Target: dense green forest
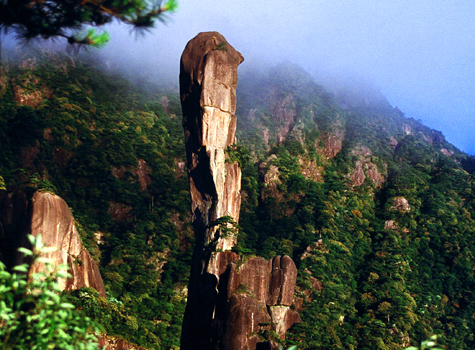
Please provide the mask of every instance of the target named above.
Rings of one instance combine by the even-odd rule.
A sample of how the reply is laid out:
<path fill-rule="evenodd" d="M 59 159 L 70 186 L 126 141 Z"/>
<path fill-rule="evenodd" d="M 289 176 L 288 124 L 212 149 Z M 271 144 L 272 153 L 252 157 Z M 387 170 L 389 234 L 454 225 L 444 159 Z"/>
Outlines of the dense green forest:
<path fill-rule="evenodd" d="M 239 242 L 235 248 L 239 253 L 270 257 L 286 254 L 293 258 L 299 270 L 296 298 L 303 322 L 291 328 L 283 345 L 304 349 L 402 349 L 437 334 L 440 346 L 447 349 L 471 349 L 475 347 L 474 249 L 474 159 L 446 142 L 442 134 L 406 117 L 375 91 L 348 88 L 329 93 L 302 69 L 287 63 L 257 73 L 250 68 L 240 73 L 238 89 L 238 143 L 232 150 L 243 168 Z M 193 243 L 179 93 L 159 84 L 128 79 L 94 59 L 72 57 L 42 50 L 20 54 L 2 68 L 0 86 L 0 187 L 52 191 L 64 198 L 73 210 L 84 244 L 99 262 L 108 297 L 103 299 L 92 289 L 83 289 L 69 293 L 67 297 L 76 307 L 99 322 L 107 334 L 119 336 L 148 349 L 178 349 Z"/>

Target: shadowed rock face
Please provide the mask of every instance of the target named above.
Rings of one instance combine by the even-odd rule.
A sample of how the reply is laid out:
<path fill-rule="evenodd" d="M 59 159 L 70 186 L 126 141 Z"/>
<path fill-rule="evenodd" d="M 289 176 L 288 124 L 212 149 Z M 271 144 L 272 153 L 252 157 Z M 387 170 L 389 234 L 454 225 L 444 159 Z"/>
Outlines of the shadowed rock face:
<path fill-rule="evenodd" d="M 97 264 L 93 259 L 82 243 L 75 224 L 74 218 L 66 202 L 58 196 L 44 192 L 36 192 L 30 202 L 22 190 L 13 192 L 1 191 L 0 198 L 0 223 L 3 231 L 1 236 L 2 253 L 10 266 L 22 262 L 11 252 L 15 252 L 19 246 L 28 246 L 25 234 L 30 233 L 35 236 L 41 235 L 46 246 L 58 248 L 53 252 L 44 254 L 43 257 L 51 259 L 56 266 L 66 264 L 72 277 L 66 280 L 59 280 L 60 285 L 63 290 L 71 290 L 86 287 L 93 287 L 105 298 L 105 288 Z M 41 271 L 43 267 L 40 263 L 36 263 L 30 269 L 29 274 Z"/>
<path fill-rule="evenodd" d="M 291 257 L 277 257 L 268 262 L 263 258 L 254 258 L 239 265 L 235 263 L 240 257 L 230 249 L 236 244 L 237 236 L 230 223 L 212 224 L 217 220 L 228 216 L 238 223 L 240 206 L 241 170 L 237 163 L 226 162 L 226 149 L 235 142 L 236 120 L 235 112 L 236 103 L 237 67 L 244 59 L 217 31 L 199 34 L 188 43 L 181 57 L 180 86 L 193 218 L 196 242 L 192 263 L 187 306 L 183 320 L 181 350 L 218 349 L 240 349 L 274 348 L 258 336 L 259 331 L 272 329 L 282 338 L 293 323 L 301 320 L 297 312 L 290 310 L 293 299 L 297 270 Z"/>
<path fill-rule="evenodd" d="M 28 209 L 29 203 L 26 194 L 21 190 L 8 191 L 2 190 L 0 193 L 0 253 L 2 262 L 9 268 L 12 268 L 16 263 L 17 248 L 21 246 L 23 236 L 22 233 L 28 229 L 28 224 L 26 219 L 28 214 Z"/>
<path fill-rule="evenodd" d="M 285 338 L 286 331 L 296 322 L 301 322 L 299 314 L 295 311 L 291 310 L 290 306 L 294 304 L 294 291 L 297 275 L 297 269 L 292 259 L 288 256 L 282 257 L 278 256 L 268 261 L 260 257 L 253 258 L 239 266 L 235 263 L 231 263 L 227 293 L 230 297 L 228 304 L 227 322 L 223 338 L 225 345 L 222 349 L 256 349 L 256 341 L 263 342 L 257 338 L 248 337 L 252 334 L 268 329 L 275 331 L 281 339 Z M 264 322 L 271 322 L 272 326 L 261 325 Z M 244 344 L 243 347 L 236 346 L 236 344 Z M 237 293 L 240 298 L 235 298 Z"/>

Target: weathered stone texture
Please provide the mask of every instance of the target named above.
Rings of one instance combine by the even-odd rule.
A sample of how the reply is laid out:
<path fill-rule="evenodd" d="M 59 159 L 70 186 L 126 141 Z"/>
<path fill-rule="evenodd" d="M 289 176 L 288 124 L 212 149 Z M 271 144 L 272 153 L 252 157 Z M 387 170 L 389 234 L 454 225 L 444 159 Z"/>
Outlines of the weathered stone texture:
<path fill-rule="evenodd" d="M 214 349 L 256 349 L 258 343 L 264 345 L 258 334 L 262 330 L 271 328 L 269 321 L 274 318 L 276 325 L 273 329 L 283 338 L 287 329 L 301 318 L 291 308 L 297 271 L 291 257 L 277 257 L 269 262 L 263 258 L 253 258 L 244 263 L 238 262 L 239 256 L 230 250 L 236 243 L 237 235 L 232 232 L 222 233 L 222 226 L 233 229 L 232 224 L 209 225 L 218 219 L 227 216 L 238 222 L 241 199 L 241 170 L 238 163 L 226 162 L 226 149 L 235 142 L 236 120 L 235 112 L 236 103 L 237 67 L 244 59 L 217 31 L 199 34 L 187 44 L 181 59 L 180 82 L 185 138 L 193 220 L 196 242 L 192 264 L 187 306 L 183 320 L 181 350 Z M 295 115 L 277 111 L 284 117 L 294 120 Z M 270 350 L 278 346 L 265 342 Z M 274 310 L 269 313 L 268 307 Z"/>
<path fill-rule="evenodd" d="M 392 199 L 392 203 L 391 210 L 399 211 L 403 213 L 412 211 L 409 203 L 407 199 L 403 197 L 399 196 L 400 197 L 395 197 Z"/>
<path fill-rule="evenodd" d="M 273 323 L 272 328 L 281 339 L 285 339 L 285 335 L 288 329 L 294 324 L 298 322 L 302 322 L 300 316 L 297 311 L 291 310 L 290 306 L 277 305 L 275 306 L 269 306 L 269 313 L 271 317 L 271 322 Z"/>
<path fill-rule="evenodd" d="M 10 191 L 0 191 L 0 237 L 2 258 L 6 261 L 7 265 L 12 266 L 21 262 L 21 257 L 16 252 L 19 246 L 28 246 L 26 234 L 30 233 L 34 236 L 41 235 L 46 246 L 58 248 L 53 252 L 44 254 L 43 257 L 49 258 L 56 266 L 66 264 L 71 277 L 66 280 L 62 278 L 59 282 L 62 289 L 67 290 L 77 289 L 83 287 L 92 287 L 105 297 L 105 288 L 97 264 L 82 243 L 75 224 L 74 218 L 66 202 L 58 196 L 45 192 L 35 192 L 30 202 L 22 190 Z M 40 272 L 43 268 L 43 264 L 35 263 L 30 269 L 29 274 Z"/>
<path fill-rule="evenodd" d="M 217 238 L 217 247 L 223 250 L 229 250 L 235 243 L 235 238 L 232 234 L 227 237 L 215 237 L 216 227 L 207 227 L 209 223 L 223 216 L 231 216 L 237 222 L 240 208 L 240 193 L 241 171 L 238 165 L 226 164 L 226 148 L 235 142 L 236 120 L 235 112 L 236 103 L 237 67 L 244 59 L 218 32 L 207 32 L 199 34 L 188 43 L 181 57 L 180 90 L 182 100 L 183 118 L 192 203 L 193 220 L 198 236 L 203 235 L 205 245 Z"/>
<path fill-rule="evenodd" d="M 265 307 L 268 295 L 269 281 L 269 272 L 267 260 L 261 257 L 255 257 L 238 267 L 237 264 L 231 264 L 231 267 L 228 285 L 228 294 L 230 295 L 237 289 L 242 286 L 251 293 L 257 301 Z"/>
<path fill-rule="evenodd" d="M 74 218 L 66 202 L 60 197 L 50 193 L 44 192 L 37 192 L 33 195 L 31 209 L 31 235 L 36 236 L 41 235 L 46 246 L 57 247 L 56 251 L 42 255 L 52 260 L 55 265 L 67 264 L 68 272 L 73 276 L 67 280 L 60 280 L 60 285 L 63 290 L 72 290 L 84 287 L 91 287 L 97 290 L 101 295 L 105 297 L 105 290 L 102 279 L 97 264 L 93 259 L 82 243 L 76 227 Z M 41 271 L 42 267 L 41 264 L 34 264 L 30 270 L 30 274 Z"/>
<path fill-rule="evenodd" d="M 267 305 L 281 305 L 290 306 L 293 302 L 293 294 L 297 276 L 297 269 L 292 259 L 288 256 L 281 257 L 277 255 L 269 264 L 272 269 L 269 284 L 269 289 L 267 301 Z"/>
<path fill-rule="evenodd" d="M 273 324 L 270 328 L 275 331 L 284 340 L 286 331 L 296 322 L 301 322 L 299 314 L 289 308 L 294 302 L 294 292 L 297 275 L 297 269 L 292 259 L 288 256 L 278 256 L 268 261 L 261 257 L 252 258 L 240 266 L 236 263 L 231 263 L 228 287 L 228 295 L 230 295 L 227 318 L 227 324 L 224 339 L 232 338 L 237 344 L 245 344 L 251 349 L 255 349 L 255 342 L 251 348 L 246 342 L 250 335 L 264 329 L 262 326 L 258 327 L 256 323 L 269 322 L 265 321 L 254 322 L 254 317 L 271 320 Z M 232 298 L 238 290 L 240 294 L 245 293 L 248 297 Z M 242 311 L 247 309 L 248 315 L 241 315 Z M 252 298 L 252 304 L 247 298 Z M 245 347 L 232 349 L 247 349 Z"/>
<path fill-rule="evenodd" d="M 44 84 L 40 85 L 40 80 L 32 75 L 26 75 L 19 81 L 12 79 L 11 83 L 13 87 L 13 97 L 14 101 L 20 105 L 25 105 L 30 107 L 35 108 L 45 99 L 49 99 L 53 96 L 54 90 Z M 35 89 L 29 88 L 25 88 L 21 86 L 26 86 L 30 85 Z"/>
<path fill-rule="evenodd" d="M 327 158 L 334 158 L 341 150 L 345 134 L 344 135 L 344 130 L 342 126 L 340 121 L 336 121 L 332 126 L 332 132 L 327 134 L 323 139 L 324 145 L 323 151 L 323 155 Z"/>
<path fill-rule="evenodd" d="M 121 338 L 101 334 L 101 335 L 98 340 L 99 345 L 100 349 L 109 350 L 148 350 L 145 348 L 132 344 Z"/>
<path fill-rule="evenodd" d="M 271 319 L 265 308 L 256 299 L 249 295 L 243 294 L 233 294 L 228 303 L 228 317 L 226 321 L 226 333 L 223 339 L 222 349 L 231 350 L 256 349 L 257 343 L 262 342 L 257 334 L 262 328 L 259 324 L 264 323 L 269 323 Z"/>
<path fill-rule="evenodd" d="M 213 324 L 223 324 L 223 320 L 217 321 L 216 313 L 222 315 L 225 310 L 216 310 L 218 303 L 226 304 L 225 292 L 218 296 L 218 288 L 222 289 L 226 279 L 222 277 L 229 263 L 237 259 L 237 255 L 229 251 L 236 244 L 236 234 L 221 235 L 219 225 L 209 224 L 224 216 L 231 216 L 236 223 L 239 219 L 240 201 L 241 171 L 239 165 L 226 163 L 226 149 L 235 142 L 236 120 L 235 112 L 236 103 L 237 67 L 244 59 L 218 32 L 208 32 L 199 34 L 188 43 L 181 57 L 180 78 L 180 91 L 182 104 L 185 139 L 193 221 L 196 243 L 190 279 L 188 301 L 183 323 L 182 342 L 182 349 L 208 349 L 214 336 Z"/>
<path fill-rule="evenodd" d="M 282 98 L 278 92 L 273 89 L 266 98 L 266 104 L 269 108 L 275 125 L 278 125 L 278 132 L 274 135 L 276 139 L 278 144 L 283 143 L 286 139 L 290 131 L 291 126 L 295 121 L 297 114 L 297 110 L 295 106 L 294 97 L 291 93 Z"/>
<path fill-rule="evenodd" d="M 377 187 L 380 187 L 385 180 L 385 177 L 379 173 L 377 165 L 372 162 L 372 150 L 365 146 L 359 146 L 352 150 L 352 154 L 358 157 L 358 159 L 355 164 L 355 169 L 353 173 L 348 175 L 351 181 L 352 186 L 361 186 L 365 181 L 368 176 L 371 182 Z"/>

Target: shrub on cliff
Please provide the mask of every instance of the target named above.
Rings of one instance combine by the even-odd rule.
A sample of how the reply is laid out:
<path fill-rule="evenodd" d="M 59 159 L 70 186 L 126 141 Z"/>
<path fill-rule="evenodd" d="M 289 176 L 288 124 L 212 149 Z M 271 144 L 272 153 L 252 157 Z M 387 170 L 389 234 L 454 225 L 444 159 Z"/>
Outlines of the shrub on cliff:
<path fill-rule="evenodd" d="M 74 305 L 65 302 L 59 293 L 60 289 L 57 279 L 68 277 L 63 266 L 56 267 L 47 259 L 41 258 L 40 254 L 53 249 L 44 246 L 40 237 L 29 236 L 33 249 L 20 248 L 21 252 L 27 256 L 31 257 L 31 263 L 44 263 L 44 272 L 34 274 L 28 278 L 29 263 L 14 267 L 12 272 L 6 271 L 4 264 L 0 262 L 0 341 L 2 350 L 8 349 L 12 350 L 35 349 L 93 350 L 98 348 L 97 340 L 98 328 L 89 318 L 79 315 L 74 309 Z"/>

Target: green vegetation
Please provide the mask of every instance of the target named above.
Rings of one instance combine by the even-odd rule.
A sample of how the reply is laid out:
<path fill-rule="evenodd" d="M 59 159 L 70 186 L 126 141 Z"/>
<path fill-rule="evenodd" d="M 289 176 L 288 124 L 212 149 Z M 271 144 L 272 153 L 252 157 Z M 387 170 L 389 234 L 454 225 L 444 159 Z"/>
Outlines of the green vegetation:
<path fill-rule="evenodd" d="M 252 160 L 250 156 L 249 151 L 247 148 L 234 144 L 229 146 L 226 150 L 226 162 L 231 163 L 238 163 L 240 167 L 243 167 Z"/>
<path fill-rule="evenodd" d="M 91 319 L 78 313 L 73 304 L 67 302 L 60 294 L 59 278 L 67 278 L 66 267 L 61 266 L 56 267 L 47 259 L 39 257 L 54 248 L 45 247 L 40 237 L 28 236 L 34 250 L 23 248 L 19 249 L 24 255 L 31 258 L 31 263 L 16 266 L 11 273 L 5 270 L 5 266 L 0 261 L 0 348 L 6 350 L 20 350 L 29 349 L 36 350 L 53 349 L 76 350 L 90 350 L 99 349 L 97 338 L 100 329 Z M 45 267 L 43 272 L 35 273 L 28 278 L 28 272 L 30 265 L 35 263 L 42 263 Z"/>
<path fill-rule="evenodd" d="M 185 154 L 178 97 L 164 89 L 146 84 L 135 85 L 118 75 L 102 73 L 98 67 L 87 61 L 71 65 L 71 58 L 45 52 L 36 52 L 37 66 L 32 70 L 11 65 L 9 76 L 17 81 L 30 81 L 24 97 L 48 86 L 55 86 L 54 93 L 50 99 L 44 98 L 36 107 L 20 106 L 14 100 L 13 91 L 7 90 L 0 97 L 0 158 L 0 173 L 7 188 L 23 187 L 29 195 L 36 189 L 52 191 L 64 198 L 74 213 L 84 244 L 100 262 L 100 267 L 108 295 L 108 300 L 102 300 L 92 292 L 72 295 L 74 303 L 90 316 L 101 322 L 108 334 L 120 336 L 133 343 L 152 349 L 166 349 L 179 345 L 181 321 L 184 310 L 193 240 L 190 222 L 188 185 L 185 170 L 179 165 L 184 163 Z M 104 244 L 96 244 L 95 234 L 100 234 Z"/>
<path fill-rule="evenodd" d="M 242 165 L 242 200 L 237 251 L 242 254 L 269 257 L 286 254 L 295 260 L 299 271 L 297 297 L 303 298 L 302 322 L 293 326 L 282 345 L 296 346 L 300 349 L 405 349 L 437 334 L 437 347 L 445 349 L 474 349 L 475 230 L 474 159 L 457 150 L 440 134 L 405 116 L 377 94 L 368 99 L 346 92 L 333 97 L 300 68 L 283 64 L 270 71 L 240 75 L 238 91 L 238 143 L 227 150 L 227 162 Z M 173 349 L 178 347 L 186 296 L 193 241 L 180 104 L 176 93 L 145 82 L 133 83 L 116 74 L 99 70 L 98 64 L 83 59 L 69 65 L 70 58 L 37 51 L 37 65 L 31 70 L 12 65 L 7 77 L 21 87 L 25 98 L 36 92 L 44 97 L 34 106 L 17 104 L 12 87 L 0 91 L 0 188 L 45 189 L 59 194 L 72 207 L 84 244 L 99 261 L 107 292 L 107 299 L 88 288 L 64 294 L 83 313 L 100 323 L 108 335 L 115 335 L 149 349 Z M 234 235 L 238 227 L 226 216 L 211 224 Z M 17 63 L 29 57 L 17 57 Z M 102 236 L 98 245 L 96 235 Z"/>
<path fill-rule="evenodd" d="M 423 350 L 427 349 L 438 350 L 443 350 L 440 348 L 436 348 L 437 344 L 437 336 L 435 335 L 428 340 L 421 342 L 421 346 L 420 348 L 416 347 L 409 347 L 404 350 Z"/>
<path fill-rule="evenodd" d="M 226 42 L 222 42 L 218 44 L 217 44 L 213 50 L 227 51 L 228 50 L 227 48 L 227 44 Z"/>
<path fill-rule="evenodd" d="M 254 187 L 250 185 L 257 174 L 244 170 L 242 191 L 251 193 L 257 189 L 257 202 L 252 195 L 243 203 L 240 219 L 244 240 L 238 243 L 249 251 L 267 258 L 280 254 L 291 255 L 299 268 L 298 286 L 300 291 L 311 290 L 301 314 L 303 322 L 294 326 L 287 338 L 287 345 L 297 344 L 304 349 L 401 349 L 437 333 L 439 348 L 471 349 L 474 344 L 473 269 L 475 265 L 472 258 L 475 235 L 472 223 L 474 178 L 463 167 L 470 170 L 471 159 L 446 142 L 441 134 L 405 117 L 397 108 L 393 109 L 380 95 L 366 102 L 350 95 L 331 96 L 296 67 L 282 65 L 256 81 L 252 75 L 240 77 L 238 116 L 239 122 L 238 137 L 260 163 L 260 180 Z M 285 139 L 276 146 L 274 140 L 257 142 L 249 136 L 270 130 L 269 134 L 278 133 L 292 114 Z M 354 186 L 352 178 L 357 162 L 361 162 L 365 178 L 362 184 Z M 374 169 L 385 179 L 380 185 L 372 179 L 369 169 Z M 410 207 L 406 210 L 394 205 L 396 198 L 404 198 Z M 323 289 L 312 289 L 316 279 L 322 283 Z M 260 90 L 249 93 L 249 89 L 258 86 Z M 341 134 L 341 142 L 335 142 Z"/>

